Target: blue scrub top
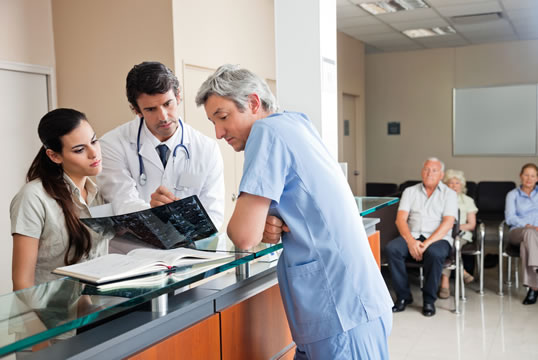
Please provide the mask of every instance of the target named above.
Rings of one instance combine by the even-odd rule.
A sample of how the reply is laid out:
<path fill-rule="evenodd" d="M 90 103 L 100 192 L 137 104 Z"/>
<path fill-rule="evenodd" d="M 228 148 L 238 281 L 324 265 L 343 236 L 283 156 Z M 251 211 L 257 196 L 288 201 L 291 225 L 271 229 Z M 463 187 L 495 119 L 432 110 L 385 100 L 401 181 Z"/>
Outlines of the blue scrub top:
<path fill-rule="evenodd" d="M 288 225 L 291 231 L 282 235 L 283 250 L 277 269 L 282 298 L 294 341 L 299 344 L 306 344 L 330 337 L 353 328 L 361 323 L 373 320 L 391 311 L 393 303 L 370 248 L 361 218 L 351 190 L 338 163 L 334 160 L 306 115 L 292 112 L 285 112 L 271 115 L 254 123 L 245 147 L 245 162 L 239 191 L 272 199 L 270 213 L 279 217 Z"/>

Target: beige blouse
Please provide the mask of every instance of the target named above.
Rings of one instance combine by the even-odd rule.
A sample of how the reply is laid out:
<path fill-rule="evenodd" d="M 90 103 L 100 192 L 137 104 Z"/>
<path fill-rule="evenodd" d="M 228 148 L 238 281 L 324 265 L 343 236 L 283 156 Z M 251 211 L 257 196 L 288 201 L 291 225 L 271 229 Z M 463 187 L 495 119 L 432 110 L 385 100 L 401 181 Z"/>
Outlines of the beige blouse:
<path fill-rule="evenodd" d="M 478 210 L 473 199 L 470 197 L 462 193 L 458 193 L 458 205 L 460 213 L 459 216 L 460 224 L 467 224 L 467 213 L 477 213 Z M 472 242 L 472 232 L 468 231 L 464 231 L 461 237 L 469 242 Z"/>
<path fill-rule="evenodd" d="M 30 237 L 39 239 L 38 257 L 35 272 L 35 285 L 59 278 L 50 272 L 56 268 L 65 265 L 64 256 L 68 246 L 68 234 L 63 211 L 57 202 L 47 194 L 39 178 L 25 184 L 13 199 L 10 206 L 11 232 Z M 85 187 L 87 191 L 87 204 L 83 199 L 79 190 L 70 178 L 64 173 L 64 178 L 70 188 L 74 202 L 80 212 L 79 217 L 90 217 L 89 207 L 103 204 L 104 200 L 98 192 L 97 185 L 88 177 Z M 88 228 L 91 236 L 92 248 L 88 258 L 83 261 L 107 254 L 109 241 L 112 236 L 101 236 Z"/>

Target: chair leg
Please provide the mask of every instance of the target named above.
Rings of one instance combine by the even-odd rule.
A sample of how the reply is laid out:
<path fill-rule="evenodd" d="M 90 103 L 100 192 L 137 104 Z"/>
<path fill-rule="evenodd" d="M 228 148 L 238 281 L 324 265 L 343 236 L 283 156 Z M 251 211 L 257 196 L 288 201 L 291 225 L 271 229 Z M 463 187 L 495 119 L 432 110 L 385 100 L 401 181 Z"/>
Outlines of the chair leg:
<path fill-rule="evenodd" d="M 465 291 L 464 272 L 464 267 L 462 262 L 460 265 L 460 280 L 459 278 L 461 289 L 461 299 L 464 303 L 467 300 L 465 295 Z"/>
<path fill-rule="evenodd" d="M 514 274 L 515 280 L 515 287 L 518 288 L 519 286 L 519 258 L 515 257 L 514 259 L 515 263 L 514 265 L 515 269 L 515 276 Z"/>
<path fill-rule="evenodd" d="M 510 256 L 508 256 L 507 263 L 507 279 L 506 283 L 508 287 L 511 287 L 512 283 L 511 277 L 512 273 L 511 265 L 512 261 L 510 260 L 512 260 Z"/>
<path fill-rule="evenodd" d="M 460 242 L 456 241 L 456 246 L 457 252 L 456 256 L 455 281 L 455 297 L 454 295 L 455 308 L 454 313 L 456 314 L 460 314 L 460 278 L 464 278 L 461 272 L 461 264 L 460 266 L 461 258 L 461 254 L 459 251 L 459 243 Z"/>
<path fill-rule="evenodd" d="M 499 262 L 498 267 L 499 265 L 499 289 L 498 294 L 499 296 L 503 296 L 503 250 L 504 249 L 503 244 L 503 224 L 501 224 L 498 229 L 499 235 L 499 251 L 498 249 Z"/>
<path fill-rule="evenodd" d="M 419 270 L 420 287 L 422 290 L 423 288 L 424 277 L 423 272 L 423 267 L 421 266 L 420 265 Z"/>
<path fill-rule="evenodd" d="M 482 297 L 484 294 L 484 247 L 485 229 L 485 225 L 481 222 L 479 226 L 480 242 L 480 251 L 479 258 L 480 270 L 479 268 L 480 274 L 480 288 L 479 293 Z"/>

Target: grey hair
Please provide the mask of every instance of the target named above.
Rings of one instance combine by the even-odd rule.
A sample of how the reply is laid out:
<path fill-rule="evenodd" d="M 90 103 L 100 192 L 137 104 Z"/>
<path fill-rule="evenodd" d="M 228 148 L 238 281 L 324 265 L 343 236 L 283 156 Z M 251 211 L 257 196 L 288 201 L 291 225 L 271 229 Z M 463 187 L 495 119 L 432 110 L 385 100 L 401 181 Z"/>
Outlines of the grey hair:
<path fill-rule="evenodd" d="M 429 157 L 424 161 L 423 166 L 429 161 L 435 162 L 439 162 L 441 166 L 441 171 L 444 172 L 445 168 L 445 164 L 439 159 L 435 157 Z"/>
<path fill-rule="evenodd" d="M 264 110 L 272 113 L 278 110 L 275 98 L 265 81 L 249 70 L 241 68 L 237 65 L 226 64 L 219 67 L 201 86 L 196 96 L 195 101 L 197 106 L 205 105 L 208 99 L 211 95 L 215 95 L 228 98 L 233 101 L 242 113 L 248 106 L 248 96 L 255 93 L 259 96 Z"/>
<path fill-rule="evenodd" d="M 446 185 L 449 181 L 449 180 L 454 178 L 460 181 L 460 182 L 462 186 L 462 192 L 465 193 L 467 189 L 466 188 L 466 180 L 464 174 L 464 172 L 460 170 L 448 169 L 445 174 L 443 181 Z"/>

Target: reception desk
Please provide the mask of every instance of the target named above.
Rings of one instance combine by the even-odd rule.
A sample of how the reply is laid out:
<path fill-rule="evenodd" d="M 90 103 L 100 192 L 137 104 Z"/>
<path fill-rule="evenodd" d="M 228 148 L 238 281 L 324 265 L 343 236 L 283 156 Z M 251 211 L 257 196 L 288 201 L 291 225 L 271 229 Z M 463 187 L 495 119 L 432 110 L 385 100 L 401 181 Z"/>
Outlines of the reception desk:
<path fill-rule="evenodd" d="M 163 283 L 143 288 L 114 289 L 103 292 L 96 287 L 68 278 L 64 278 L 31 288 L 0 296 L 0 356 L 20 351 L 44 342 L 48 345 L 41 350 L 27 353 L 25 359 L 272 359 L 293 359 L 294 348 L 280 296 L 276 274 L 276 260 L 282 245 L 263 244 L 250 251 L 239 251 L 224 235 L 196 242 L 197 248 L 231 253 L 232 257 L 206 267 L 192 268 L 188 271 L 174 273 Z M 374 254 L 376 240 L 379 247 L 379 232 L 374 229 L 378 220 L 363 218 Z M 373 212 L 394 199 L 363 209 L 360 213 Z M 363 198 L 360 205 L 367 205 L 367 199 Z M 61 336 L 63 341 L 54 341 Z"/>

